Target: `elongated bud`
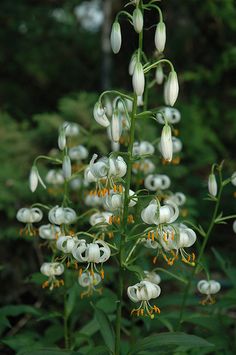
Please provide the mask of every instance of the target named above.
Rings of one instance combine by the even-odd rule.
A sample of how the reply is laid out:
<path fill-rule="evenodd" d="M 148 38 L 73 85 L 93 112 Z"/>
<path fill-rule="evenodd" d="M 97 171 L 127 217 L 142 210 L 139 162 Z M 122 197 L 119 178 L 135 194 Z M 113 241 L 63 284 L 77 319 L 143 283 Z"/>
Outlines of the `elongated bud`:
<path fill-rule="evenodd" d="M 99 124 L 104 127 L 108 127 L 110 125 L 110 121 L 108 119 L 106 115 L 105 110 L 101 105 L 101 103 L 97 102 L 94 107 L 93 114 L 94 118 L 98 124 Z"/>
<path fill-rule="evenodd" d="M 164 93 L 164 98 L 166 105 L 168 105 L 173 106 L 175 103 L 177 99 L 179 91 L 179 88 L 177 74 L 174 70 L 170 72 L 166 84 L 165 82 Z"/>
<path fill-rule="evenodd" d="M 162 66 L 163 65 L 159 64 L 156 69 L 155 77 L 156 79 L 157 84 L 161 85 L 162 84 L 164 79 L 164 75 L 163 71 Z"/>
<path fill-rule="evenodd" d="M 66 140 L 65 129 L 61 129 L 59 133 L 58 140 L 58 145 L 59 149 L 63 151 L 65 149 L 66 145 Z"/>
<path fill-rule="evenodd" d="M 116 143 L 118 143 L 122 133 L 122 121 L 121 116 L 118 110 L 114 110 L 112 117 L 111 128 L 111 134 L 112 140 Z"/>
<path fill-rule="evenodd" d="M 212 172 L 209 176 L 208 181 L 208 190 L 210 195 L 215 196 L 217 195 L 217 184 L 215 176 Z"/>
<path fill-rule="evenodd" d="M 173 150 L 172 140 L 171 129 L 169 125 L 164 125 L 163 129 L 162 129 L 160 145 L 161 151 L 163 157 L 166 161 L 170 161 L 172 160 Z"/>
<path fill-rule="evenodd" d="M 135 67 L 132 79 L 133 87 L 134 90 L 137 96 L 142 96 L 144 91 L 145 83 L 145 78 L 143 68 L 141 63 L 139 62 L 137 62 L 135 66 Z"/>
<path fill-rule="evenodd" d="M 137 58 L 136 54 L 133 54 L 130 61 L 129 66 L 129 75 L 130 75 L 132 76 L 134 72 L 135 66 L 137 62 Z"/>
<path fill-rule="evenodd" d="M 122 41 L 120 25 L 117 21 L 113 23 L 111 34 L 110 40 L 111 42 L 112 51 L 116 54 L 120 51 Z"/>
<path fill-rule="evenodd" d="M 133 13 L 133 22 L 134 28 L 137 33 L 140 33 L 142 31 L 143 27 L 143 16 L 142 11 L 138 8 L 136 8 Z"/>
<path fill-rule="evenodd" d="M 29 178 L 29 186 L 31 191 L 33 192 L 37 189 L 38 183 L 38 170 L 36 166 L 34 165 L 31 169 L 30 175 Z"/>
<path fill-rule="evenodd" d="M 71 177 L 71 173 L 72 169 L 71 168 L 71 161 L 68 155 L 65 155 L 65 156 L 63 160 L 62 168 L 64 177 L 65 179 L 69 179 Z"/>
<path fill-rule="evenodd" d="M 164 51 L 166 40 L 166 28 L 164 22 L 159 22 L 156 27 L 155 36 L 155 45 L 158 52 L 161 53 Z"/>

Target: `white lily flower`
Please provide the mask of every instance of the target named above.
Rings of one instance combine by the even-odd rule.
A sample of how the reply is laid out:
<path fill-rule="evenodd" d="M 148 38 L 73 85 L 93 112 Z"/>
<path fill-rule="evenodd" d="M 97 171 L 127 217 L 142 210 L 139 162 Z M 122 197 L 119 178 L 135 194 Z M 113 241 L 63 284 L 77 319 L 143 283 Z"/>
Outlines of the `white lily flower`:
<path fill-rule="evenodd" d="M 57 241 L 56 243 L 57 249 L 58 249 L 64 253 L 67 254 L 71 253 L 74 247 L 76 247 L 77 243 L 78 243 L 78 239 L 76 237 L 68 236 L 60 236 Z"/>
<path fill-rule="evenodd" d="M 88 156 L 88 152 L 87 148 L 82 145 L 78 145 L 78 146 L 73 147 L 69 149 L 69 156 L 71 160 L 75 160 L 80 161 L 86 159 Z"/>
<path fill-rule="evenodd" d="M 136 174 L 139 172 L 141 172 L 145 175 L 153 172 L 155 169 L 156 168 L 154 163 L 149 159 L 143 159 L 139 162 L 135 162 L 137 163 L 133 164 L 132 169 L 133 173 Z"/>
<path fill-rule="evenodd" d="M 134 142 L 133 149 L 133 154 L 134 156 L 139 155 L 139 156 L 150 155 L 154 154 L 155 150 L 154 146 L 149 142 L 147 141 L 141 141 L 140 143 L 138 142 Z"/>
<path fill-rule="evenodd" d="M 159 286 L 149 281 L 144 280 L 132 286 L 129 286 L 127 290 L 128 298 L 129 296 L 130 300 L 136 303 L 141 302 L 140 306 L 136 309 L 132 309 L 131 315 L 134 314 L 138 316 L 141 315 L 141 316 L 146 315 L 150 316 L 152 320 L 154 318 L 154 314 L 152 313 L 160 313 L 160 309 L 156 306 L 151 306 L 149 302 L 152 299 L 154 299 L 160 296 L 161 290 Z"/>
<path fill-rule="evenodd" d="M 173 153 L 175 153 L 175 154 L 180 152 L 181 151 L 183 146 L 181 140 L 179 138 L 173 137 L 172 137 Z"/>
<path fill-rule="evenodd" d="M 61 234 L 61 232 L 60 227 L 50 224 L 46 224 L 48 225 L 43 225 L 39 227 L 39 234 L 40 238 L 48 240 L 56 240 Z"/>
<path fill-rule="evenodd" d="M 172 124 L 175 124 L 179 122 L 181 118 L 180 112 L 176 109 L 171 107 L 164 107 L 157 112 L 156 117 L 157 121 L 161 124 L 165 124 L 165 119 L 168 123 Z"/>
<path fill-rule="evenodd" d="M 58 287 L 64 285 L 64 281 L 62 280 L 56 280 L 56 276 L 58 276 L 62 275 L 64 271 L 64 265 L 58 262 L 46 262 L 44 263 L 43 263 L 40 269 L 41 273 L 46 276 L 48 276 L 48 281 L 44 282 L 42 286 L 43 288 L 48 287 L 51 291 L 54 287 Z"/>
<path fill-rule="evenodd" d="M 96 212 L 90 216 L 89 223 L 92 225 L 90 226 L 94 226 L 98 224 L 109 224 L 110 220 L 112 216 L 112 213 L 108 212 Z"/>
<path fill-rule="evenodd" d="M 37 188 L 38 184 L 38 181 L 45 189 L 46 187 L 44 183 L 39 174 L 37 167 L 34 165 L 31 169 L 30 175 L 29 178 L 29 183 L 30 189 L 33 193 Z"/>
<path fill-rule="evenodd" d="M 84 288 L 87 288 L 87 291 L 86 291 L 81 294 L 81 298 L 83 298 L 85 295 L 89 297 L 90 296 L 93 294 L 93 291 L 101 292 L 101 289 L 96 289 L 96 286 L 100 283 L 102 279 L 99 273 L 96 272 L 91 275 L 88 271 L 85 271 L 79 276 L 78 281 L 79 285 Z"/>
<path fill-rule="evenodd" d="M 110 190 L 110 193 L 104 197 L 104 202 L 103 200 L 104 206 L 104 208 L 110 211 L 114 211 L 123 207 L 124 196 L 125 190 L 123 189 L 122 193 L 116 192 L 113 191 L 115 190 Z M 131 190 L 129 190 L 129 194 L 130 200 L 128 206 L 131 207 L 135 206 L 138 200 L 139 199 L 135 196 L 135 192 Z"/>
<path fill-rule="evenodd" d="M 163 52 L 165 47 L 166 41 L 166 28 L 164 22 L 162 22 L 162 21 L 158 23 L 156 27 L 155 36 L 154 43 L 155 41 L 155 46 L 158 52 L 161 53 Z"/>
<path fill-rule="evenodd" d="M 92 243 L 88 243 L 84 240 L 79 240 L 75 247 L 72 251 L 72 254 L 77 261 L 82 262 L 93 263 L 97 264 L 98 263 L 102 263 L 106 262 L 109 258 L 111 253 L 109 247 L 105 241 L 101 240 L 96 240 L 96 241 Z"/>
<path fill-rule="evenodd" d="M 64 184 L 64 177 L 62 171 L 63 170 L 56 170 L 53 169 L 49 170 L 45 178 L 46 182 L 49 184 L 56 185 L 60 185 Z"/>
<path fill-rule="evenodd" d="M 155 75 L 155 77 L 157 84 L 161 85 L 163 83 L 164 77 L 163 69 L 161 64 L 159 64 L 158 66 L 157 64 Z"/>
<path fill-rule="evenodd" d="M 138 8 L 136 8 L 133 13 L 133 22 L 134 28 L 137 33 L 140 33 L 142 31 L 143 27 L 143 16 L 142 11 Z"/>
<path fill-rule="evenodd" d="M 185 204 L 186 200 L 186 195 L 181 192 L 178 192 L 174 193 L 175 194 L 169 196 L 164 200 L 169 201 L 170 201 L 170 200 L 174 202 L 177 206 L 181 206 Z"/>
<path fill-rule="evenodd" d="M 103 198 L 96 195 L 89 194 L 85 197 L 85 201 L 84 201 L 86 205 L 90 207 L 94 207 L 101 206 L 103 203 Z"/>
<path fill-rule="evenodd" d="M 171 129 L 169 125 L 164 125 L 161 135 L 160 146 L 161 153 L 163 157 L 165 160 L 170 162 L 172 160 L 173 150 L 172 138 Z"/>
<path fill-rule="evenodd" d="M 163 190 L 169 188 L 171 183 L 171 182 L 170 178 L 166 175 L 158 174 L 151 174 L 147 176 L 144 181 L 144 185 L 148 190 L 152 191 L 156 191 L 159 189 Z"/>
<path fill-rule="evenodd" d="M 127 170 L 127 165 L 123 158 L 120 156 L 115 157 L 117 158 L 110 157 L 109 160 L 110 169 L 109 171 L 109 175 L 117 177 L 122 177 L 126 174 Z"/>
<path fill-rule="evenodd" d="M 71 224 L 75 222 L 77 215 L 76 217 L 76 212 L 72 209 L 68 207 L 64 208 L 64 207 L 55 206 L 49 211 L 48 218 L 50 222 L 50 223 L 58 225 L 67 224 Z"/>
<path fill-rule="evenodd" d="M 65 179 L 69 179 L 71 176 L 72 170 L 70 157 L 67 155 L 65 155 L 63 161 L 62 167 L 63 175 Z"/>
<path fill-rule="evenodd" d="M 210 296 L 219 292 L 221 288 L 221 287 L 220 283 L 214 280 L 208 280 L 210 281 L 204 280 L 202 280 L 198 282 L 197 287 L 198 291 L 203 294 L 207 295 L 207 297 L 203 300 L 200 302 L 204 305 L 207 304 L 211 304 L 215 303 L 215 300 Z"/>
<path fill-rule="evenodd" d="M 113 152 L 117 152 L 120 151 L 120 144 L 121 143 L 117 142 L 112 141 L 111 144 L 111 149 Z"/>
<path fill-rule="evenodd" d="M 122 132 L 122 120 L 120 112 L 117 109 L 113 111 L 113 113 L 110 128 L 111 126 L 111 134 L 112 140 L 116 143 L 118 143 L 120 139 Z"/>
<path fill-rule="evenodd" d="M 179 214 L 179 210 L 177 206 L 174 202 L 170 201 L 166 201 L 164 202 L 164 206 L 160 206 L 157 202 L 157 200 L 152 200 L 147 207 L 142 210 L 141 215 L 142 220 L 147 224 L 153 224 L 157 225 L 167 223 L 169 224 L 172 223 L 178 218 Z"/>
<path fill-rule="evenodd" d="M 79 124 L 75 123 L 76 122 L 71 122 L 65 121 L 63 124 L 64 132 L 65 130 L 65 135 L 68 137 L 74 137 L 78 136 L 80 132 L 80 128 Z"/>
<path fill-rule="evenodd" d="M 142 96 L 144 92 L 145 82 L 145 78 L 142 64 L 139 62 L 137 62 L 135 66 L 134 71 L 132 78 L 132 82 L 134 91 L 135 92 L 137 96 Z"/>
<path fill-rule="evenodd" d="M 97 102 L 94 107 L 93 113 L 94 119 L 95 119 L 97 123 L 106 128 L 107 127 L 110 125 L 110 122 L 106 115 L 105 109 L 102 107 L 100 102 Z"/>
<path fill-rule="evenodd" d="M 173 106 L 175 103 L 177 99 L 179 91 L 179 87 L 177 74 L 173 69 L 169 74 L 168 78 L 165 84 L 164 91 L 164 98 L 166 105 L 168 105 Z"/>
<path fill-rule="evenodd" d="M 42 212 L 39 208 L 21 208 L 17 213 L 16 217 L 18 221 L 28 224 L 36 223 L 41 221 L 43 217 L 43 213 Z"/>
<path fill-rule="evenodd" d="M 208 188 L 209 194 L 213 196 L 217 196 L 217 192 L 218 188 L 217 187 L 217 183 L 215 175 L 212 172 L 209 176 L 208 181 Z"/>
<path fill-rule="evenodd" d="M 112 51 L 116 54 L 120 51 L 122 40 L 121 34 L 121 30 L 119 22 L 114 22 L 112 26 L 111 36 L 110 38 Z"/>
<path fill-rule="evenodd" d="M 129 70 L 129 75 L 131 76 L 133 75 L 135 66 L 137 62 L 137 58 L 136 53 L 132 55 L 129 65 L 129 69 L 128 72 Z"/>
<path fill-rule="evenodd" d="M 143 280 L 148 281 L 154 284 L 158 285 L 161 281 L 161 277 L 154 271 L 144 271 L 145 277 L 145 279 Z"/>
<path fill-rule="evenodd" d="M 233 186 L 236 186 L 236 172 L 234 172 L 231 177 L 231 182 Z"/>

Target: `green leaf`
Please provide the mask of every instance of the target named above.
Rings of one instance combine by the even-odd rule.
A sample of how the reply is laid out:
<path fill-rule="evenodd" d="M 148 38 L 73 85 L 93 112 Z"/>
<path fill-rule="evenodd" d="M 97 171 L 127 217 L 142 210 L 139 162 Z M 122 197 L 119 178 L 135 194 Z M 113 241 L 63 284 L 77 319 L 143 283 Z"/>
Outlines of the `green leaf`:
<path fill-rule="evenodd" d="M 135 345 L 130 351 L 129 354 L 135 354 L 133 355 L 139 354 L 144 351 L 153 351 L 158 352 L 158 348 L 164 346 L 183 346 L 187 348 L 202 347 L 208 347 L 214 345 L 210 343 L 204 339 L 194 335 L 190 335 L 185 333 L 179 332 L 174 333 L 173 331 L 168 333 L 161 333 L 150 336 L 139 340 Z"/>
<path fill-rule="evenodd" d="M 129 265 L 131 266 L 126 266 L 126 267 L 129 271 L 133 272 L 137 275 L 140 280 L 141 277 L 141 279 L 145 277 L 144 271 L 143 270 L 140 266 L 136 265 Z"/>
<path fill-rule="evenodd" d="M 212 250 L 214 254 L 222 269 L 229 278 L 233 284 L 235 287 L 236 285 L 236 280 L 235 269 L 231 267 L 227 260 L 223 258 L 223 256 L 214 248 L 212 248 Z"/>
<path fill-rule="evenodd" d="M 65 350 L 54 348 L 41 348 L 33 350 L 31 349 L 33 348 L 29 348 L 27 349 L 23 349 L 16 354 L 19 355 L 80 355 L 78 354 L 80 353 L 69 350 Z"/>
<path fill-rule="evenodd" d="M 67 316 L 71 316 L 70 315 L 72 312 L 79 297 L 79 291 L 78 284 L 76 283 L 70 288 L 69 293 L 69 295 L 67 299 L 66 306 L 66 310 Z"/>
<path fill-rule="evenodd" d="M 0 310 L 0 315 L 3 316 L 18 316 L 21 314 L 28 314 L 36 316 L 41 316 L 42 312 L 38 309 L 34 307 L 26 305 L 7 305 L 9 306 L 2 307 Z"/>
<path fill-rule="evenodd" d="M 110 353 L 110 352 L 106 346 L 98 346 L 96 347 L 91 349 L 87 354 L 88 355 L 95 355 L 93 354 L 100 355 L 109 355 Z"/>
<path fill-rule="evenodd" d="M 105 343 L 109 349 L 113 352 L 114 352 L 115 344 L 114 331 L 109 319 L 105 313 L 105 312 L 98 308 L 94 306 L 95 312 L 95 316 L 100 327 L 99 329 L 103 338 Z"/>

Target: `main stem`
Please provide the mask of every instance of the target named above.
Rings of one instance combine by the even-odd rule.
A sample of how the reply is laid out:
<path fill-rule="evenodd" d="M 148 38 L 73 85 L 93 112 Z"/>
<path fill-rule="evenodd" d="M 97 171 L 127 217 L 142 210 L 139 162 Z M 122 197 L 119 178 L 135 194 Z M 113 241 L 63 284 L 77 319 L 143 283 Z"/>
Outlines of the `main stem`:
<path fill-rule="evenodd" d="M 209 227 L 202 243 L 197 261 L 197 262 L 191 273 L 187 284 L 185 290 L 181 307 L 178 326 L 178 331 L 181 327 L 181 323 L 183 318 L 185 308 L 189 294 L 192 282 L 192 281 L 198 270 L 199 265 L 203 256 L 205 249 L 211 233 L 215 224 L 215 220 L 217 216 L 223 188 L 221 171 L 219 172 L 220 180 L 220 185 L 219 192 L 217 197 L 217 201 L 215 207 Z"/>

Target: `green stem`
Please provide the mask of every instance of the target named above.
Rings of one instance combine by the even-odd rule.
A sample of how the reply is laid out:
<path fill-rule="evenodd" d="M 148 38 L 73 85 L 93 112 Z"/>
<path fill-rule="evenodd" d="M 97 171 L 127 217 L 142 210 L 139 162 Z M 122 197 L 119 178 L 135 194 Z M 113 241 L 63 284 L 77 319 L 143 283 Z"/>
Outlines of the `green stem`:
<path fill-rule="evenodd" d="M 219 206 L 221 199 L 222 191 L 224 186 L 222 182 L 222 178 L 221 171 L 219 171 L 220 182 L 220 186 L 218 194 L 216 203 L 212 217 L 210 224 L 207 231 L 203 242 L 201 246 L 197 261 L 195 267 L 193 267 L 192 271 L 185 289 L 179 317 L 178 330 L 180 330 L 185 308 L 188 298 L 192 282 L 199 269 L 199 265 L 203 256 L 206 246 L 214 226 L 217 215 L 218 214 Z"/>
<path fill-rule="evenodd" d="M 69 335 L 68 326 L 68 322 L 67 307 L 66 306 L 67 302 L 66 291 L 65 289 L 64 298 L 64 317 L 63 315 L 64 323 L 64 337 L 65 349 L 69 349 Z"/>

